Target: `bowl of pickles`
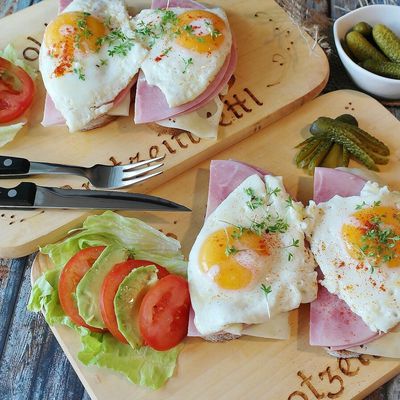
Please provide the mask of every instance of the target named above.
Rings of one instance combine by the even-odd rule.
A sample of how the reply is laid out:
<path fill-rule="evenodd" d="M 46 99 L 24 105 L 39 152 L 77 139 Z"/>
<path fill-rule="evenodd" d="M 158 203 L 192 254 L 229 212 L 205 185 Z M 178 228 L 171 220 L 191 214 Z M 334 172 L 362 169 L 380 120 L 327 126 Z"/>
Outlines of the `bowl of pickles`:
<path fill-rule="evenodd" d="M 383 99 L 400 100 L 400 7 L 391 5 L 373 5 L 359 8 L 337 19 L 333 27 L 335 43 L 340 58 L 345 68 L 357 86 L 365 91 Z"/>

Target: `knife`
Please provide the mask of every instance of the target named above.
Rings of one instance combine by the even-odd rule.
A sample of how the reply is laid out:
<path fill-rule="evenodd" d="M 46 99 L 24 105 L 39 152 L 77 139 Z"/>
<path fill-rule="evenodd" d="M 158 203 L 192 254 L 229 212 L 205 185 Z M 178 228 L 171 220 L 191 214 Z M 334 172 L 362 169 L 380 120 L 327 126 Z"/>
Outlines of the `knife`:
<path fill-rule="evenodd" d="M 62 209 L 89 209 L 98 210 L 102 209 L 121 210 L 154 211 L 192 211 L 184 206 L 162 198 L 144 194 L 113 191 L 90 190 L 64 189 L 49 187 L 44 187 L 28 182 L 24 182 L 13 188 L 0 188 L 0 208 L 11 209 L 34 209 L 39 208 Z"/>

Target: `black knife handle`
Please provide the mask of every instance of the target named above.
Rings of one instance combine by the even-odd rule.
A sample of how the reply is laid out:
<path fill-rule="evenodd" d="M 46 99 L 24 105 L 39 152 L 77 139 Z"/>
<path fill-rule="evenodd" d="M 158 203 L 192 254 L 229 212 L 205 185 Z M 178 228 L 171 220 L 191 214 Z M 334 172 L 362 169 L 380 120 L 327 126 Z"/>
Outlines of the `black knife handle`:
<path fill-rule="evenodd" d="M 0 188 L 0 206 L 30 207 L 34 206 L 35 199 L 36 193 L 36 184 L 28 182 L 24 182 L 13 188 Z"/>
<path fill-rule="evenodd" d="M 0 156 L 0 174 L 14 174 L 12 175 L 24 174 L 28 173 L 30 168 L 30 163 L 27 159 L 7 156 Z"/>

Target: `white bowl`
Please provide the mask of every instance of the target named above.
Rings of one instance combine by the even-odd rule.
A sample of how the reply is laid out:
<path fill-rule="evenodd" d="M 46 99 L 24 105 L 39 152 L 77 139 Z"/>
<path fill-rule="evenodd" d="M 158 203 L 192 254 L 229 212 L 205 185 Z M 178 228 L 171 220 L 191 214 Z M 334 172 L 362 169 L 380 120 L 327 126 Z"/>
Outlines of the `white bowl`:
<path fill-rule="evenodd" d="M 381 23 L 389 27 L 396 35 L 400 36 L 400 6 L 388 5 L 373 5 L 362 7 L 348 13 L 336 20 L 333 27 L 335 44 L 340 58 L 345 68 L 357 86 L 363 90 L 381 98 L 400 100 L 400 80 L 383 77 L 365 70 L 352 60 L 343 49 L 341 42 L 345 40 L 346 35 L 356 23 L 363 21 L 368 22 L 372 27 L 376 24 Z"/>

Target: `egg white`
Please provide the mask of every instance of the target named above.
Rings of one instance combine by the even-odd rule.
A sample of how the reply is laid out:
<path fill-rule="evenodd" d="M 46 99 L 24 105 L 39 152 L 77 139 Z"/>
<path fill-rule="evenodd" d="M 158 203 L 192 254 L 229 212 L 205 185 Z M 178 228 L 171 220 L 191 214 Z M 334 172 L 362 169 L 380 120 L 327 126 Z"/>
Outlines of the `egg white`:
<path fill-rule="evenodd" d="M 152 41 L 148 56 L 141 66 L 148 84 L 157 86 L 163 92 L 170 107 L 175 107 L 187 103 L 196 98 L 205 91 L 218 73 L 231 51 L 232 39 L 228 20 L 224 11 L 218 8 L 204 10 L 214 13 L 224 20 L 226 29 L 223 33 L 225 37 L 223 44 L 216 50 L 212 52 L 203 54 L 181 46 L 174 41 L 174 38 L 169 35 L 164 35 Z M 136 16 L 132 22 L 136 29 L 141 24 L 159 24 L 160 18 L 160 11 L 156 10 L 144 10 Z M 190 10 L 182 8 L 170 8 L 169 10 L 178 15 Z M 156 59 L 167 49 L 169 49 L 168 54 L 159 61 Z M 191 59 L 193 63 L 188 66 L 184 63 Z"/>
<path fill-rule="evenodd" d="M 45 86 L 56 107 L 62 114 L 70 131 L 72 132 L 83 129 L 88 123 L 97 117 L 106 113 L 113 107 L 113 102 L 116 97 L 129 83 L 137 72 L 143 60 L 147 54 L 147 50 L 139 43 L 135 43 L 125 56 L 119 55 L 109 56 L 108 52 L 109 46 L 105 43 L 97 53 L 93 52 L 76 57 L 73 68 L 84 70 L 85 79 L 81 80 L 76 73 L 67 73 L 60 77 L 55 77 L 53 72 L 57 65 L 57 60 L 49 56 L 49 51 L 44 40 L 40 49 L 39 66 Z M 76 11 L 87 12 L 101 20 L 106 20 L 111 16 L 111 23 L 114 28 L 120 28 L 127 37 L 134 38 L 134 33 L 131 28 L 124 1 L 120 0 L 111 1 L 103 0 L 74 0 L 62 13 Z M 106 65 L 101 66 L 101 60 L 106 60 Z"/>
<path fill-rule="evenodd" d="M 304 209 L 301 203 L 293 202 L 289 207 L 289 198 L 280 177 L 266 176 L 264 182 L 257 174 L 248 178 L 231 193 L 206 220 L 194 244 L 189 256 L 188 275 L 192 306 L 195 312 L 195 324 L 201 335 L 208 335 L 222 331 L 231 331 L 231 327 L 237 332 L 242 330 L 242 324 L 261 324 L 279 314 L 296 308 L 302 303 L 311 302 L 316 298 L 317 290 L 316 272 L 314 270 L 316 265 L 310 252 L 305 246 L 303 216 Z M 258 260 L 254 267 L 258 270 L 257 278 L 247 287 L 239 290 L 226 290 L 217 285 L 209 274 L 203 271 L 199 262 L 201 248 L 209 236 L 214 232 L 233 225 L 250 227 L 251 221 L 264 219 L 266 214 L 277 215 L 286 220 L 289 226 L 285 233 L 276 233 L 281 245 L 272 251 L 270 255 Z M 266 204 L 253 210 L 246 204 L 249 198 L 245 192 L 245 188 L 252 188 L 256 195 L 266 199 Z M 261 283 L 271 287 L 271 292 L 266 296 L 261 287 Z M 279 187 L 280 192 L 269 196 L 266 192 Z M 298 247 L 289 247 L 293 240 L 298 240 Z M 292 261 L 287 260 L 289 252 L 293 254 Z"/>
<path fill-rule="evenodd" d="M 327 202 L 318 204 L 311 202 L 307 209 L 308 219 L 307 236 L 310 243 L 312 252 L 324 275 L 324 279 L 320 282 L 329 291 L 345 301 L 354 313 L 361 317 L 372 331 L 381 331 L 386 332 L 400 322 L 400 268 L 391 268 L 383 266 L 379 268 L 373 268 L 367 258 L 363 260 L 364 268 L 357 267 L 361 261 L 351 257 L 347 251 L 345 242 L 342 237 L 342 226 L 349 223 L 350 217 L 364 201 L 367 205 L 372 205 L 378 201 L 384 206 L 389 206 L 400 209 L 400 192 L 390 192 L 387 187 L 380 187 L 375 183 L 367 182 L 359 196 L 343 198 L 337 195 Z"/>

